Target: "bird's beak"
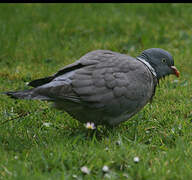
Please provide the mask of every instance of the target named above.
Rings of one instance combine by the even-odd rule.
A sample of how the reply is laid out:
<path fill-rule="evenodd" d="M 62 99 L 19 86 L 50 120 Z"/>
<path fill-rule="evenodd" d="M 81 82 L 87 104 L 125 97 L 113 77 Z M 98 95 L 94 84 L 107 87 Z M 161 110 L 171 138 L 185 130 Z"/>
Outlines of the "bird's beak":
<path fill-rule="evenodd" d="M 176 76 L 179 77 L 180 73 L 175 66 L 171 66 L 171 68 Z"/>

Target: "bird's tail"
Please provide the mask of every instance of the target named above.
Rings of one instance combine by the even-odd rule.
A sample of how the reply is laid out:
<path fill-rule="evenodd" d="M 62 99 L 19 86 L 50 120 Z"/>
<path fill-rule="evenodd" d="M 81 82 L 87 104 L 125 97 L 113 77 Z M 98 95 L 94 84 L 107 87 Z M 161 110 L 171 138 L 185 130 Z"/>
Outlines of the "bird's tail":
<path fill-rule="evenodd" d="M 0 94 L 5 94 L 11 97 L 11 98 L 18 99 L 33 99 L 32 95 L 33 93 L 33 89 L 28 89 L 30 90 L 17 91 L 13 92 L 11 91 L 7 92 L 3 92 Z"/>
<path fill-rule="evenodd" d="M 10 96 L 11 98 L 18 99 L 26 99 L 41 100 L 52 101 L 55 99 L 47 95 L 42 93 L 36 88 L 30 88 L 32 89 L 17 91 L 12 91 L 4 92 L 0 92 L 0 94 L 4 94 Z"/>
<path fill-rule="evenodd" d="M 5 94 L 11 97 L 11 98 L 18 99 L 34 99 L 34 100 L 36 99 L 41 100 L 45 100 L 50 101 L 53 99 L 47 96 L 45 96 L 35 92 L 35 90 L 34 90 L 35 88 L 33 88 L 28 90 L 18 91 L 12 92 L 12 91 L 0 93 L 1 94 Z"/>

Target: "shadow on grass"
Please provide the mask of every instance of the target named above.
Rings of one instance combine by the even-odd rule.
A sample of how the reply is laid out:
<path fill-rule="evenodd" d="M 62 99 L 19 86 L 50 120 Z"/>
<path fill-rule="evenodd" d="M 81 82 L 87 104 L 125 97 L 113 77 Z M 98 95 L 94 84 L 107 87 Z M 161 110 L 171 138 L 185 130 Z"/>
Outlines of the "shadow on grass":
<path fill-rule="evenodd" d="M 127 132 L 126 136 L 127 136 L 134 141 L 133 130 L 136 127 L 132 127 L 131 123 L 127 124 L 129 125 L 122 124 L 116 127 L 111 128 L 103 126 L 99 126 L 94 130 L 86 129 L 84 125 L 74 120 L 73 127 L 68 124 L 64 126 L 61 124 L 53 125 L 49 127 L 42 126 L 36 127 L 34 126 L 29 128 L 31 122 L 26 122 L 26 118 L 21 121 L 21 120 L 13 122 L 9 122 L 1 125 L 0 129 L 2 129 L 0 134 L 0 141 L 1 147 L 7 151 L 22 152 L 26 150 L 30 150 L 30 149 L 35 147 L 40 148 L 40 147 L 45 148 L 51 146 L 56 143 L 60 144 L 64 142 L 64 140 L 66 144 L 79 144 L 84 143 L 82 144 L 97 143 L 102 143 L 106 138 L 110 138 L 111 141 L 116 141 L 123 132 Z M 133 129 L 129 132 L 128 129 Z M 2 134 L 3 132 L 4 130 L 4 134 Z M 21 122 L 25 121 L 24 123 Z"/>
<path fill-rule="evenodd" d="M 26 111 L 23 117 L 19 115 L 19 118 L 12 121 L 8 121 L 0 126 L 0 143 L 1 147 L 7 151 L 21 152 L 29 150 L 35 148 L 45 148 L 53 146 L 56 144 L 73 145 L 83 144 L 88 146 L 91 144 L 104 144 L 107 140 L 114 144 L 123 141 L 128 144 L 131 143 L 138 143 L 148 145 L 152 144 L 157 145 L 174 146 L 177 138 L 176 136 L 169 133 L 168 134 L 162 129 L 156 126 L 161 124 L 153 122 L 150 125 L 148 119 L 148 114 L 144 111 L 139 113 L 129 120 L 115 127 L 98 126 L 95 130 L 86 129 L 84 125 L 76 120 L 72 118 L 67 114 L 55 110 L 55 112 L 50 112 L 48 108 L 42 111 L 38 111 L 34 113 L 28 113 L 26 117 Z M 49 127 L 43 126 L 43 124 L 47 118 L 49 122 L 51 122 Z M 153 141 L 155 135 L 157 135 L 157 140 Z M 149 129 L 151 125 L 153 128 Z"/>

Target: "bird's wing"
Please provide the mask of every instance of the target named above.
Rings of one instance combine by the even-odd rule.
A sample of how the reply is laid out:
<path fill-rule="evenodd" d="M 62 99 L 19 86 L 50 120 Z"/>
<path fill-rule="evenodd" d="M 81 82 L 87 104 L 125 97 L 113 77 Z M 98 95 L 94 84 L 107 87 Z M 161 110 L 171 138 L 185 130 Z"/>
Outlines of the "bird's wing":
<path fill-rule="evenodd" d="M 32 81 L 28 83 L 28 86 L 37 87 L 46 84 L 50 82 L 55 78 L 59 76 L 63 75 L 67 73 L 84 67 L 85 66 L 93 65 L 99 62 L 100 61 L 104 61 L 108 58 L 104 57 L 108 55 L 114 54 L 114 52 L 107 50 L 96 50 L 88 53 L 83 56 L 78 60 L 71 64 L 67 65 L 56 73 L 54 75 L 43 78 L 37 79 Z"/>
<path fill-rule="evenodd" d="M 54 97 L 58 99 L 67 99 L 79 102 L 79 98 L 80 98 L 76 92 L 72 88 L 73 84 L 72 79 L 75 84 L 75 87 L 77 82 L 77 81 L 81 82 L 81 86 L 85 86 L 83 83 L 87 82 L 88 80 L 92 78 L 93 69 L 96 64 L 100 64 L 101 62 L 105 62 L 104 64 L 102 63 L 102 65 L 107 65 L 108 62 L 110 64 L 109 59 L 111 62 L 116 59 L 116 55 L 117 53 L 107 50 L 97 50 L 88 53 L 75 62 L 66 66 L 60 70 L 55 74 L 52 76 L 47 77 L 35 80 L 29 83 L 28 85 L 31 86 L 35 87 L 34 90 L 34 96 L 33 98 L 39 94 L 40 94 L 47 97 Z M 83 92 L 87 90 L 86 86 Z M 88 83 L 87 86 L 89 85 Z"/>

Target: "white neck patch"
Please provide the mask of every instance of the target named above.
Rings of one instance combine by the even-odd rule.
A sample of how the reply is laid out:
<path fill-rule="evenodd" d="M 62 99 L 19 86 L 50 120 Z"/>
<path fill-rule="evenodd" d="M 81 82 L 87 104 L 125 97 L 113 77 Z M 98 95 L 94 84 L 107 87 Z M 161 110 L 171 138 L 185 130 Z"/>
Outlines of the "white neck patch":
<path fill-rule="evenodd" d="M 136 57 L 136 59 L 137 59 L 146 65 L 154 76 L 157 77 L 157 75 L 153 67 L 144 59 L 140 57 Z"/>

